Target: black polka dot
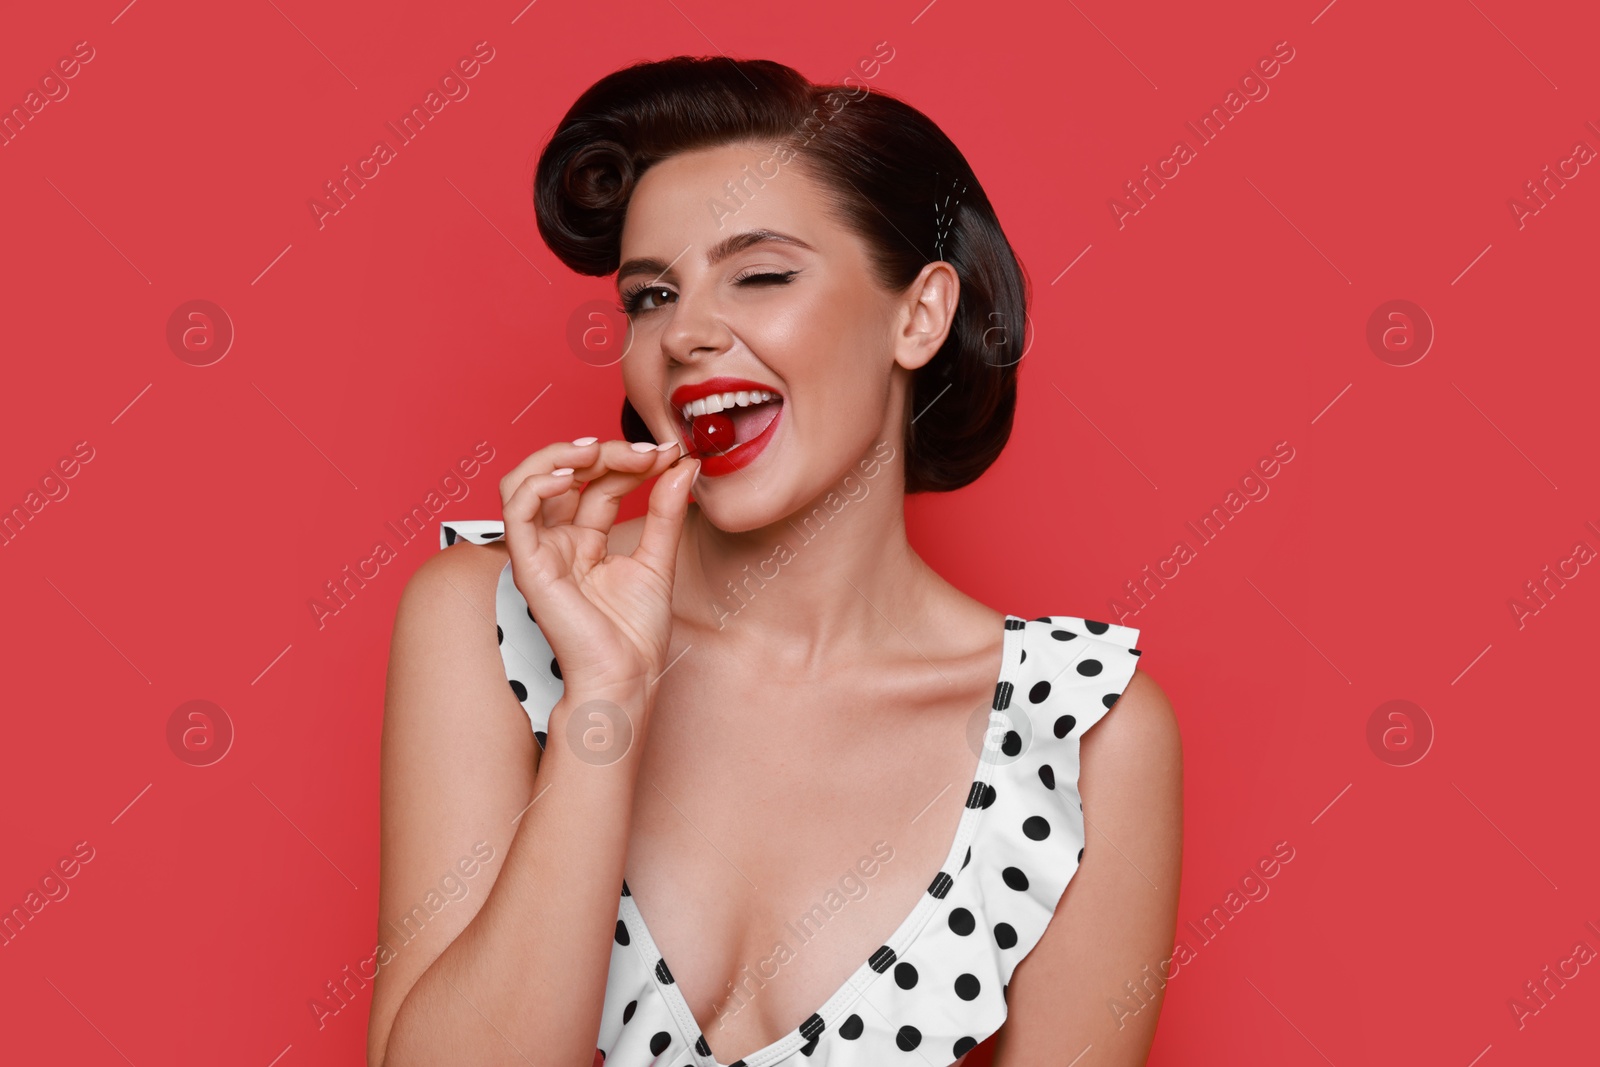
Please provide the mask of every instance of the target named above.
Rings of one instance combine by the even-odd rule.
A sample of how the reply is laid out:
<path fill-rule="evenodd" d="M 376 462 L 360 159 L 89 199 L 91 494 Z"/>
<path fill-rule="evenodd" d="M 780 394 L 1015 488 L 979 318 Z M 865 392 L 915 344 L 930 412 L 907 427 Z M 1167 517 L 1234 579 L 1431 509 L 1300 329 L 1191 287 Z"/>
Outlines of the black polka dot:
<path fill-rule="evenodd" d="M 625 946 L 629 945 L 631 940 L 625 922 L 620 919 L 616 922 L 615 939 L 618 944 Z"/>
<path fill-rule="evenodd" d="M 1041 841 L 1048 837 L 1051 831 L 1050 825 L 1046 819 L 1040 816 L 1031 816 L 1024 821 L 1022 829 L 1026 837 L 1035 841 Z"/>
<path fill-rule="evenodd" d="M 964 869 L 970 861 L 972 853 L 971 847 L 969 846 L 966 851 L 961 867 Z"/>
<path fill-rule="evenodd" d="M 627 896 L 631 896 L 631 892 L 627 884 L 625 878 L 622 883 L 621 895 L 625 897 Z"/>
<path fill-rule="evenodd" d="M 950 914 L 948 920 L 949 928 L 959 936 L 969 936 L 975 928 L 975 920 L 973 914 L 967 909 L 963 907 L 957 907 Z"/>
<path fill-rule="evenodd" d="M 697 1039 L 695 1043 L 695 1050 L 699 1055 L 706 1056 L 710 1055 L 711 1051 L 708 1043 L 702 1034 Z"/>
<path fill-rule="evenodd" d="M 1002 739 L 1001 750 L 1007 757 L 1016 757 L 1022 750 L 1022 740 L 1019 734 L 1013 730 L 1008 730 Z"/>
<path fill-rule="evenodd" d="M 941 871 L 934 879 L 928 890 L 929 894 L 935 898 L 942 899 L 947 895 L 954 881 L 951 876 Z"/>
<path fill-rule="evenodd" d="M 455 529 L 447 525 L 442 527 L 445 537 L 447 547 L 452 546 L 455 542 L 457 538 L 457 533 Z"/>
<path fill-rule="evenodd" d="M 551 673 L 556 679 L 561 680 L 562 676 L 561 670 L 558 661 L 553 657 L 550 664 L 550 669 Z"/>
<path fill-rule="evenodd" d="M 1121 694 L 1117 693 L 1108 693 L 1102 697 L 1102 703 L 1107 710 L 1111 709 L 1117 701 Z"/>
<path fill-rule="evenodd" d="M 1084 849 L 1080 848 L 1077 855 L 1077 861 L 1080 865 L 1084 854 Z"/>
<path fill-rule="evenodd" d="M 637 1008 L 638 1003 L 636 999 L 626 1004 L 623 1014 L 623 1022 L 625 1026 L 631 1019 Z"/>
<path fill-rule="evenodd" d="M 908 962 L 901 962 L 895 968 L 894 975 L 896 983 L 900 988 L 909 990 L 915 987 L 918 981 L 918 973 L 916 968 Z"/>
<path fill-rule="evenodd" d="M 1002 877 L 1006 885 L 1010 888 L 1017 891 L 1024 891 L 1028 888 L 1029 882 L 1025 873 L 1020 869 L 1014 866 L 1007 866 L 1002 873 Z"/>
<path fill-rule="evenodd" d="M 1055 777 L 1053 769 L 1049 764 L 1045 764 L 1040 767 L 1038 772 L 1040 780 L 1047 789 L 1055 790 Z"/>
<path fill-rule="evenodd" d="M 965 806 L 969 808 L 988 808 L 993 804 L 996 798 L 996 791 L 993 785 L 974 780 Z"/>
<path fill-rule="evenodd" d="M 511 689 L 519 702 L 525 702 L 528 695 L 528 691 L 525 685 L 516 679 L 509 680 Z"/>
<path fill-rule="evenodd" d="M 1044 617 L 1039 617 L 1033 621 L 1044 623 L 1051 623 L 1054 617 L 1046 616 Z"/>
<path fill-rule="evenodd" d="M 966 1001 L 974 1000 L 979 994 L 981 990 L 981 983 L 975 975 L 968 973 L 963 973 L 955 979 L 954 989 L 958 997 Z"/>
<path fill-rule="evenodd" d="M 503 628 L 496 624 L 497 638 L 497 645 L 503 644 Z"/>
<path fill-rule="evenodd" d="M 847 1040 L 855 1040 L 860 1037 L 864 1029 L 864 1025 L 860 1015 L 852 1014 L 840 1024 L 838 1032 L 840 1037 Z"/>
<path fill-rule="evenodd" d="M 655 968 L 655 973 L 657 980 L 663 984 L 674 984 L 674 980 L 664 958 L 659 958 Z"/>
<path fill-rule="evenodd" d="M 806 1058 L 812 1056 L 820 1039 L 820 1036 L 810 1038 L 801 1048 L 800 1051 Z M 738 1067 L 738 1065 L 733 1065 L 733 1067 Z"/>
<path fill-rule="evenodd" d="M 1131 648 L 1127 650 L 1131 655 L 1136 656 L 1142 656 L 1142 650 Z"/>
<path fill-rule="evenodd" d="M 547 742 L 547 733 L 544 731 L 535 731 L 534 735 L 541 751 L 545 749 Z"/>
<path fill-rule="evenodd" d="M 1025 649 L 1021 651 L 1021 655 L 1019 663 L 1025 663 L 1027 655 L 1027 651 Z"/>
<path fill-rule="evenodd" d="M 922 1038 L 921 1032 L 913 1026 L 905 1025 L 900 1028 L 896 1035 L 896 1044 L 903 1051 L 913 1051 L 920 1045 Z"/>
<path fill-rule="evenodd" d="M 1001 922 L 994 927 L 994 935 L 997 945 L 1003 949 L 1008 949 L 1013 947 L 1017 944 L 1018 938 L 1015 930 L 1009 923 Z"/>
<path fill-rule="evenodd" d="M 1040 681 L 1031 688 L 1029 694 L 1029 698 L 1032 703 L 1040 703 L 1047 699 L 1051 690 L 1051 683 L 1048 681 Z"/>
<path fill-rule="evenodd" d="M 820 1014 L 814 1013 L 798 1028 L 802 1035 L 813 1040 L 825 1030 L 826 1025 Z"/>
<path fill-rule="evenodd" d="M 1057 738 L 1064 738 L 1076 725 L 1076 717 L 1070 714 L 1061 715 L 1055 722 L 1054 727 L 1054 733 Z"/>
<path fill-rule="evenodd" d="M 994 710 L 1008 710 L 1014 687 L 1010 681 L 1004 681 L 997 684 L 992 706 Z"/>
<path fill-rule="evenodd" d="M 668 1048 L 671 1043 L 671 1038 L 668 1032 L 664 1031 L 658 1031 L 651 1037 L 649 1045 L 652 1055 L 659 1056 Z"/>
<path fill-rule="evenodd" d="M 873 953 L 868 962 L 871 969 L 875 972 L 880 974 L 886 972 L 894 963 L 897 955 L 886 944 Z"/>
<path fill-rule="evenodd" d="M 1102 672 L 1103 666 L 1099 660 L 1093 659 L 1085 659 L 1077 662 L 1076 669 L 1079 674 L 1088 677 L 1096 676 Z"/>
<path fill-rule="evenodd" d="M 1076 638 L 1076 634 L 1067 630 L 1056 629 L 1051 631 L 1051 637 L 1059 641 L 1068 641 Z"/>
<path fill-rule="evenodd" d="M 1084 620 L 1085 626 L 1091 634 L 1098 635 L 1106 633 L 1109 629 L 1109 624 L 1103 622 Z"/>
<path fill-rule="evenodd" d="M 1025 621 L 1014 617 L 1006 617 L 1003 627 L 1007 630 L 1017 630 L 1025 628 Z"/>
<path fill-rule="evenodd" d="M 964 1036 L 955 1042 L 953 1049 L 953 1055 L 958 1059 L 977 1046 L 977 1040 L 969 1036 Z"/>

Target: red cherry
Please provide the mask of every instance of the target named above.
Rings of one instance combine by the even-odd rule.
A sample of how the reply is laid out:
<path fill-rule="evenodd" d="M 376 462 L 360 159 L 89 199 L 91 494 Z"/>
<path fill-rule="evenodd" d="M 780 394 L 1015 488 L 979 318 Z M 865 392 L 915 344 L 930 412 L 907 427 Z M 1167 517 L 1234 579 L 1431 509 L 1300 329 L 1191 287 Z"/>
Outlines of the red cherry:
<path fill-rule="evenodd" d="M 734 425 L 730 417 L 721 413 L 708 413 L 694 417 L 691 424 L 692 440 L 696 451 L 703 455 L 715 454 L 724 452 L 733 446 L 735 439 Z"/>

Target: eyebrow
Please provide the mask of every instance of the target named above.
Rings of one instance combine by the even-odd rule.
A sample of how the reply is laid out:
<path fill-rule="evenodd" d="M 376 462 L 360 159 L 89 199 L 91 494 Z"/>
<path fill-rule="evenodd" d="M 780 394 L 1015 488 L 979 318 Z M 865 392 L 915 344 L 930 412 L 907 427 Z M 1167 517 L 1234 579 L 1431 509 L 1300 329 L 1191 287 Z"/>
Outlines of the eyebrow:
<path fill-rule="evenodd" d="M 721 240 L 709 249 L 706 256 L 707 265 L 714 265 L 739 252 L 756 245 L 769 242 L 789 244 L 810 251 L 816 251 L 812 246 L 797 237 L 777 231 L 765 229 L 755 229 L 731 235 Z M 621 265 L 617 273 L 618 282 L 624 277 L 636 273 L 652 273 L 659 277 L 670 269 L 672 264 L 654 257 L 640 257 L 628 260 Z"/>

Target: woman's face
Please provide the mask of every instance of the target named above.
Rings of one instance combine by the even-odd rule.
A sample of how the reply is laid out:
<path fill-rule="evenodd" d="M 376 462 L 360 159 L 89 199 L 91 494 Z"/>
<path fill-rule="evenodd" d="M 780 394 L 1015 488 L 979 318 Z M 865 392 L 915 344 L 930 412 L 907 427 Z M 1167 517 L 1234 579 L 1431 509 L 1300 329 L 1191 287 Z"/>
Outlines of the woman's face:
<path fill-rule="evenodd" d="M 675 155 L 648 169 L 632 194 L 622 234 L 618 289 L 628 310 L 633 336 L 622 365 L 626 394 L 658 441 L 679 440 L 705 458 L 694 495 L 709 521 L 727 532 L 749 531 L 780 521 L 827 492 L 882 440 L 900 448 L 903 404 L 910 371 L 935 353 L 947 326 L 939 326 L 936 341 L 918 332 L 917 298 L 883 291 L 869 269 L 866 245 L 827 212 L 821 187 L 792 160 L 778 167 L 769 149 L 732 144 Z M 682 412 L 684 399 L 759 388 L 777 394 L 777 401 L 734 406 L 693 423 Z M 733 438 L 704 438 L 704 431 L 728 432 Z M 760 230 L 788 238 L 751 239 Z M 954 272 L 936 286 L 953 287 Z"/>

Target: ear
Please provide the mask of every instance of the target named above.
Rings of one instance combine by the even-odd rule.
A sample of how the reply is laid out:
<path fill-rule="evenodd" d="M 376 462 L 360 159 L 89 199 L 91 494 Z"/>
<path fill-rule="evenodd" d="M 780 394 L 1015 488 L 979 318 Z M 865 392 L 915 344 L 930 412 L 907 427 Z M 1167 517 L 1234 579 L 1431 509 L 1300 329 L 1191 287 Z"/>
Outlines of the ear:
<path fill-rule="evenodd" d="M 953 266 L 944 261 L 934 261 L 924 265 L 917 277 L 907 288 L 903 297 L 901 322 L 895 337 L 895 362 L 910 371 L 920 368 L 935 356 L 946 339 L 957 305 L 959 294 L 959 278 Z"/>

